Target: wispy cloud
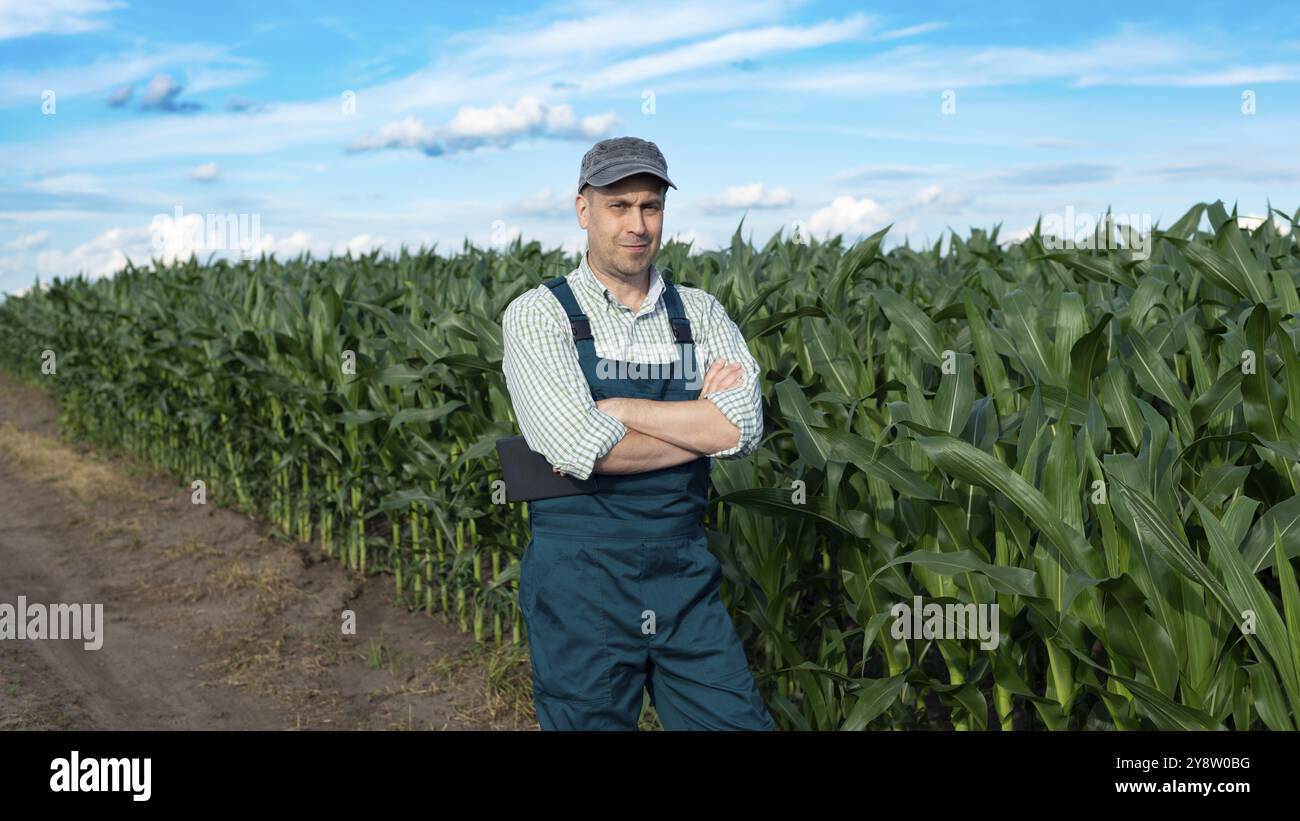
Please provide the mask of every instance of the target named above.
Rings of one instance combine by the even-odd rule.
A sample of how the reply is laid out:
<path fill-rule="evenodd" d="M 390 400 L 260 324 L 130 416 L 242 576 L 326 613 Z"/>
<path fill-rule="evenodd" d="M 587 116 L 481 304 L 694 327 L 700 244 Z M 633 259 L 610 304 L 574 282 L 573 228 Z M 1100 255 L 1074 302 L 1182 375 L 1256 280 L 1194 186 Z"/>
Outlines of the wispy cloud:
<path fill-rule="evenodd" d="M 844 19 L 805 26 L 770 26 L 746 31 L 732 32 L 701 42 L 675 48 L 652 55 L 623 61 L 598 72 L 591 79 L 578 83 L 584 91 L 599 91 L 627 85 L 643 83 L 656 78 L 768 55 L 821 47 L 860 38 L 873 19 L 863 14 L 856 14 Z M 754 73 L 741 73 L 746 77 Z"/>
<path fill-rule="evenodd" d="M 465 58 L 496 60 L 503 58 L 526 60 L 541 57 L 569 57 L 575 54 L 601 54 L 648 48 L 662 44 L 775 20 L 799 3 L 774 0 L 755 0 L 751 2 L 722 2 L 703 4 L 692 2 L 657 2 L 653 9 L 632 5 L 593 5 L 588 13 L 540 23 L 526 16 L 513 20 L 497 20 L 490 29 L 458 32 L 447 39 L 448 46 L 461 47 Z"/>
<path fill-rule="evenodd" d="M 39 100 L 43 89 L 54 90 L 62 99 L 89 94 L 107 94 L 178 65 L 196 65 L 228 59 L 227 49 L 206 45 L 174 45 L 131 53 L 100 57 L 88 63 L 33 71 L 0 70 L 0 106 L 9 106 Z"/>
<path fill-rule="evenodd" d="M 1080 76 L 1072 85 L 1081 88 L 1107 85 L 1116 86 L 1214 87 L 1225 86 L 1242 87 L 1253 84 L 1267 84 L 1300 81 L 1300 64 L 1265 64 L 1229 67 L 1220 69 L 1177 71 L 1137 75 L 1132 75 L 1119 72 L 1100 72 Z"/>
<path fill-rule="evenodd" d="M 116 8 L 121 8 L 125 4 L 111 0 L 7 0 L 0 4 L 0 39 L 11 39 L 39 34 L 78 34 L 103 28 L 107 23 L 95 16 Z"/>
<path fill-rule="evenodd" d="M 1247 181 L 1259 183 L 1300 183 L 1300 165 L 1294 164 L 1286 165 L 1263 158 L 1242 156 L 1231 159 L 1145 165 L 1126 172 L 1135 178 L 1165 182 L 1172 181 Z"/>
<path fill-rule="evenodd" d="M 241 65 L 234 67 L 202 67 L 186 70 L 186 86 L 190 93 L 196 94 L 211 90 L 239 87 L 262 76 L 265 72 L 253 61 L 244 59 L 226 58 Z"/>
<path fill-rule="evenodd" d="M 1109 163 L 1086 162 L 1075 162 L 1022 167 L 1008 170 L 994 175 L 994 180 L 998 183 L 1027 186 L 1053 186 L 1063 184 L 1104 182 L 1113 179 L 1117 172 L 1117 168 Z"/>
<path fill-rule="evenodd" d="M 48 194 L 89 193 L 104 193 L 107 189 L 103 180 L 87 173 L 58 174 L 27 181 L 23 184 L 23 188 Z"/>
<path fill-rule="evenodd" d="M 882 32 L 872 37 L 871 39 L 883 41 L 887 40 L 902 39 L 932 32 L 944 28 L 947 24 L 937 21 L 928 22 Z"/>

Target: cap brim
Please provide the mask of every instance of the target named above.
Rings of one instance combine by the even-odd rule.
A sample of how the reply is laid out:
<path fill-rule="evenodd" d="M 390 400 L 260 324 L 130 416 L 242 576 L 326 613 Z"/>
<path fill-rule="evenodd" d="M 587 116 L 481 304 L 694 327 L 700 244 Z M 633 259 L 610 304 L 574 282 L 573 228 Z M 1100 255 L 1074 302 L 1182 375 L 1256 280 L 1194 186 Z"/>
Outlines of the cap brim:
<path fill-rule="evenodd" d="M 610 167 L 588 177 L 586 182 L 597 187 L 606 186 L 632 175 L 640 173 L 649 173 L 663 180 L 671 187 L 675 189 L 678 187 L 662 173 L 654 168 L 644 164 L 636 163 L 621 163 Z"/>

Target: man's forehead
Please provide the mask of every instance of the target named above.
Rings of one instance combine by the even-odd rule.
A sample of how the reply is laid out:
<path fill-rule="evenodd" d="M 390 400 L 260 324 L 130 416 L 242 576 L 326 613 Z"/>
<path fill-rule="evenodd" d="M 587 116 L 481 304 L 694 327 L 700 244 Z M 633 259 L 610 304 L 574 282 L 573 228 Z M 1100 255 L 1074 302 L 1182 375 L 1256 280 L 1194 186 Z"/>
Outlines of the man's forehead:
<path fill-rule="evenodd" d="M 630 199 L 647 199 L 660 198 L 664 183 L 660 178 L 647 174 L 635 174 L 605 186 L 597 187 L 593 186 L 593 190 L 601 197 L 605 199 L 623 198 Z"/>
<path fill-rule="evenodd" d="M 662 193 L 652 185 L 636 185 L 621 190 L 615 187 L 605 190 L 595 189 L 600 200 L 607 201 L 644 202 L 662 202 Z"/>

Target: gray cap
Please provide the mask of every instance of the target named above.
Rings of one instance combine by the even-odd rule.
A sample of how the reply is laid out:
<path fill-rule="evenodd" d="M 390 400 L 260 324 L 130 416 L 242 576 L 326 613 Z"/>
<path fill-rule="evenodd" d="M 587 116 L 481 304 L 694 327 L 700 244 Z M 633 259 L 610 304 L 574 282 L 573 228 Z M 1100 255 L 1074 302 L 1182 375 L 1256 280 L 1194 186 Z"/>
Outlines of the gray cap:
<path fill-rule="evenodd" d="M 600 188 L 637 173 L 649 173 L 661 178 L 671 187 L 678 188 L 668 177 L 666 162 L 658 147 L 652 142 L 629 136 L 604 140 L 595 144 L 583 157 L 578 185 L 579 192 L 586 183 Z"/>

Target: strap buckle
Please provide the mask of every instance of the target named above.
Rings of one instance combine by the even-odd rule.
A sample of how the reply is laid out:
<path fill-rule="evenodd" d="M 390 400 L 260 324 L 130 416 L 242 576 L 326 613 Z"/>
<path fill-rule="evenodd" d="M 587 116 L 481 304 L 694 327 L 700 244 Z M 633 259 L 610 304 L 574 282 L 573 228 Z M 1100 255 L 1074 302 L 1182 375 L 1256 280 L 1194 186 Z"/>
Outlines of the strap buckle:
<path fill-rule="evenodd" d="M 671 325 L 674 336 L 677 343 L 693 343 L 693 336 L 689 319 L 683 317 L 681 318 L 670 318 Z"/>
<path fill-rule="evenodd" d="M 585 315 L 580 317 L 570 317 L 569 319 L 573 335 L 573 338 L 575 342 L 594 338 L 592 334 L 588 318 Z"/>

